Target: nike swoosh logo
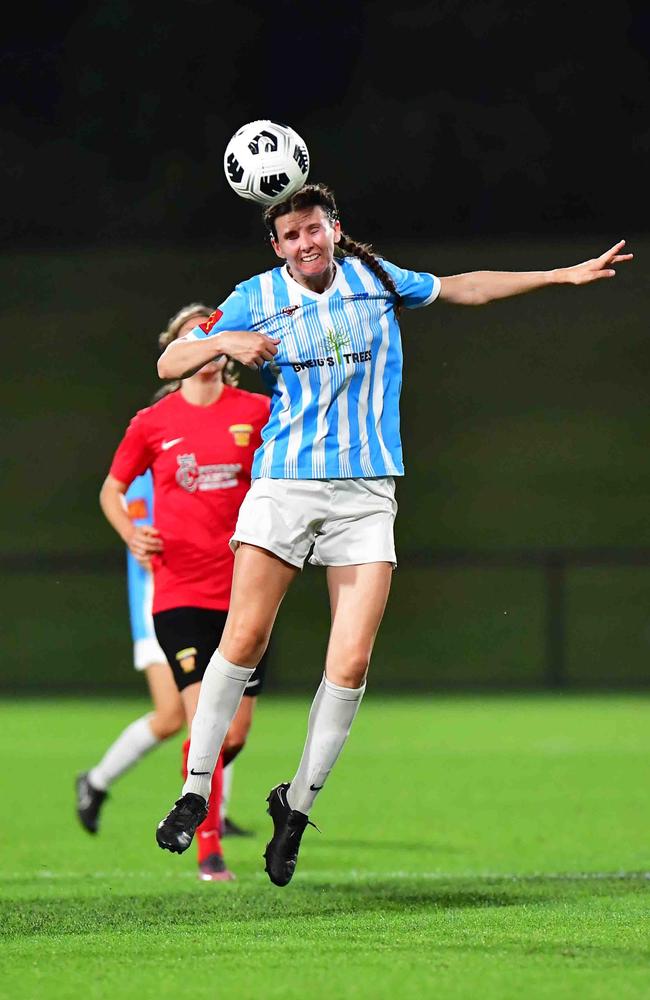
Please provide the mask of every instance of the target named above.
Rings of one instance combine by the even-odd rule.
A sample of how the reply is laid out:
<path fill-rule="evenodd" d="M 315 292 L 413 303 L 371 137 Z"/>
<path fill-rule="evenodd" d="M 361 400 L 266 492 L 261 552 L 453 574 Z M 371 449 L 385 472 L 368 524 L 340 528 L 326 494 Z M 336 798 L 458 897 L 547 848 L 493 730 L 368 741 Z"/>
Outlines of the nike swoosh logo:
<path fill-rule="evenodd" d="M 314 786 L 312 783 L 310 786 L 310 790 L 315 792 L 320 790 L 324 787 L 322 786 Z"/>
<path fill-rule="evenodd" d="M 169 449 L 183 440 L 183 437 L 177 437 L 179 438 L 172 439 L 168 441 L 162 441 L 161 446 L 162 450 L 165 451 Z"/>
<path fill-rule="evenodd" d="M 210 773 L 209 771 L 205 771 L 199 772 L 195 771 L 193 768 L 189 771 L 191 775 L 196 776 L 209 775 Z"/>

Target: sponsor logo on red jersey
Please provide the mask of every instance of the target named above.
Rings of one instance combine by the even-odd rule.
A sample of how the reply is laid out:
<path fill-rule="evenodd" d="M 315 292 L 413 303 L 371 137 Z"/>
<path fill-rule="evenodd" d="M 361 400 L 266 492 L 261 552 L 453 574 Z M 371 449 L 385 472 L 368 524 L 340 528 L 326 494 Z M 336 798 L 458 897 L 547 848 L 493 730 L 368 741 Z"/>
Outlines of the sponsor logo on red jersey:
<path fill-rule="evenodd" d="M 199 324 L 199 327 L 206 335 L 210 333 L 213 328 L 221 318 L 223 314 L 220 309 L 216 309 L 204 323 Z"/>

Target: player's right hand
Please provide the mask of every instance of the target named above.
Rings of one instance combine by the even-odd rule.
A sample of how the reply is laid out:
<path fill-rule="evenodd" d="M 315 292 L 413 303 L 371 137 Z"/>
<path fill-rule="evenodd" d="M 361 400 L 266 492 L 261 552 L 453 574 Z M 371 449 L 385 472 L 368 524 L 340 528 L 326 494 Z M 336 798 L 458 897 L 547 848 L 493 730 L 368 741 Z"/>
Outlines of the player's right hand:
<path fill-rule="evenodd" d="M 272 361 L 278 350 L 280 339 L 268 337 L 262 334 L 243 331 L 226 331 L 219 335 L 219 344 L 226 355 L 253 369 L 260 368 L 265 362 Z"/>
<path fill-rule="evenodd" d="M 127 543 L 129 549 L 137 562 L 145 568 L 150 568 L 150 560 L 152 555 L 159 553 L 163 550 L 163 542 L 158 531 L 155 527 L 148 525 L 139 525 L 133 527 L 133 532 Z"/>

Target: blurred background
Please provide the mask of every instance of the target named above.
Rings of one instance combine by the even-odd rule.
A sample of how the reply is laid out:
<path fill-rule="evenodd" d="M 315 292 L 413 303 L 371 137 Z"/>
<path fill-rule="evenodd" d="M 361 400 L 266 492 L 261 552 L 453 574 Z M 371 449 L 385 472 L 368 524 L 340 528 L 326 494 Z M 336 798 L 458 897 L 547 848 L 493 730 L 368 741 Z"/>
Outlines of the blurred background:
<path fill-rule="evenodd" d="M 143 692 L 131 660 L 122 546 L 99 512 L 97 494 L 128 420 L 156 390 L 156 336 L 179 306 L 197 299 L 216 305 L 237 281 L 273 265 L 256 208 L 234 196 L 223 176 L 223 150 L 233 131 L 249 120 L 266 117 L 293 125 L 311 149 L 311 177 L 335 188 L 345 230 L 402 266 L 444 274 L 483 268 L 538 270 L 594 257 L 623 236 L 637 258 L 612 281 L 582 289 L 562 288 L 476 310 L 436 306 L 404 317 L 403 434 L 407 474 L 398 487 L 398 571 L 374 658 L 374 687 L 389 690 L 596 688 L 647 688 L 650 674 L 650 568 L 647 284 L 650 19 L 647 4 L 622 0 L 599 14 L 593 4 L 516 4 L 501 0 L 421 2 L 229 3 L 187 0 L 155 8 L 127 0 L 15 9 L 3 33 L 0 137 L 5 181 L 2 188 L 3 516 L 0 526 L 5 654 L 0 679 L 4 692 Z M 329 618 L 323 573 L 308 567 L 285 602 L 278 622 L 271 685 L 277 691 L 312 690 L 322 664 Z M 262 391 L 255 374 L 244 372 L 243 386 Z"/>

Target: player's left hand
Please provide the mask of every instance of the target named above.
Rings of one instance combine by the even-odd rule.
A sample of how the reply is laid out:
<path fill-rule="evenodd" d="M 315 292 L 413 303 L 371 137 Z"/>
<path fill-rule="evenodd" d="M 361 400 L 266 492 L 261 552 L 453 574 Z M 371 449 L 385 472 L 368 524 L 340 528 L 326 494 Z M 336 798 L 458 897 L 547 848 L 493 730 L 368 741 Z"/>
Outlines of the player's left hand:
<path fill-rule="evenodd" d="M 605 278 L 612 278 L 617 274 L 613 265 L 626 262 L 632 259 L 634 255 L 630 253 L 621 253 L 627 241 L 621 240 L 598 257 L 570 267 L 561 269 L 561 281 L 578 285 L 588 283 Z"/>

